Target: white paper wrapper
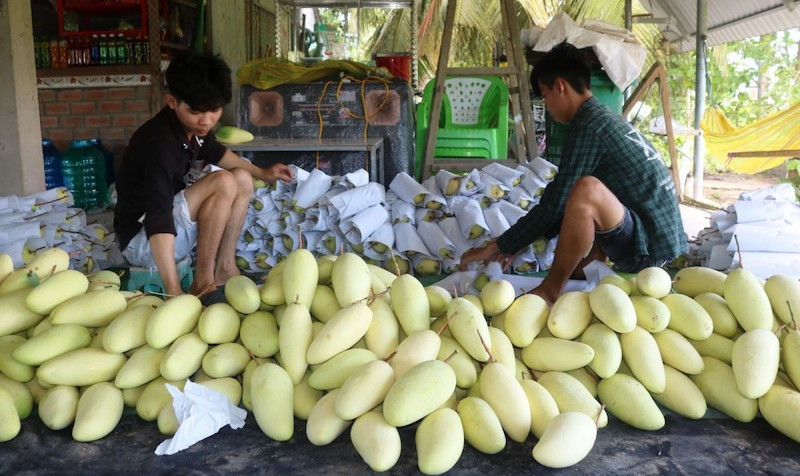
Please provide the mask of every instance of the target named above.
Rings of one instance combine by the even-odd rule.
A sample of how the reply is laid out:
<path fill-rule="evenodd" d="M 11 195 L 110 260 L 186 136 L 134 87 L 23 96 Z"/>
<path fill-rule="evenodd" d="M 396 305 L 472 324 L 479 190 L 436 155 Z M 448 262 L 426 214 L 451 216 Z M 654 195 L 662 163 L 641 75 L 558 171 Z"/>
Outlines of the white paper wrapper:
<path fill-rule="evenodd" d="M 394 230 L 392 224 L 386 221 L 377 228 L 365 241 L 364 253 L 370 258 L 383 261 L 389 257 L 390 251 L 394 246 L 395 240 Z M 384 251 L 379 251 L 375 249 L 376 244 L 386 248 Z"/>
<path fill-rule="evenodd" d="M 393 224 L 395 235 L 395 241 L 396 249 L 403 255 L 408 256 L 410 251 L 412 255 L 415 253 L 423 254 L 427 256 L 431 256 L 431 254 L 418 234 L 416 228 L 412 225 L 408 223 Z"/>
<path fill-rule="evenodd" d="M 428 221 L 431 222 L 436 221 L 441 218 L 444 214 L 439 210 L 433 210 L 422 208 L 416 208 L 414 212 L 414 218 L 413 223 L 419 224 L 424 221 Z"/>
<path fill-rule="evenodd" d="M 0 253 L 8 254 L 11 258 L 13 262 L 15 268 L 23 267 L 25 263 L 22 257 L 22 252 L 26 239 L 19 239 L 21 240 L 7 241 L 0 243 Z"/>
<path fill-rule="evenodd" d="M 460 258 L 463 253 L 472 248 L 472 244 L 464 236 L 459 227 L 457 219 L 454 217 L 447 217 L 440 220 L 437 224 L 454 246 L 454 255 L 460 263 Z"/>
<path fill-rule="evenodd" d="M 732 260 L 735 254 L 732 252 L 727 251 L 727 244 L 720 244 L 712 247 L 706 266 L 723 272 L 732 266 Z"/>
<path fill-rule="evenodd" d="M 511 266 L 512 270 L 516 273 L 522 274 L 536 272 L 539 270 L 538 262 L 535 256 L 532 246 L 530 245 L 516 256 Z"/>
<path fill-rule="evenodd" d="M 401 172 L 395 176 L 391 183 L 389 188 L 401 199 L 411 203 L 418 204 L 423 203 L 424 197 L 430 193 L 412 177 L 405 172 Z"/>
<path fill-rule="evenodd" d="M 541 157 L 536 157 L 527 164 L 528 168 L 545 181 L 549 181 L 553 180 L 558 171 L 558 167 Z"/>
<path fill-rule="evenodd" d="M 446 209 L 447 203 L 435 180 L 435 176 L 432 176 L 422 183 L 423 187 L 430 192 L 423 201 L 422 206 L 433 209 L 441 210 L 445 211 Z"/>
<path fill-rule="evenodd" d="M 529 210 L 538 204 L 540 197 L 533 197 L 521 186 L 513 189 L 507 198 L 508 203 L 510 203 L 524 210 Z"/>
<path fill-rule="evenodd" d="M 519 207 L 509 202 L 505 201 L 499 201 L 491 206 L 491 207 L 499 210 L 505 217 L 508 223 L 513 226 L 519 219 L 525 216 L 527 212 Z"/>
<path fill-rule="evenodd" d="M 250 202 L 249 213 L 259 214 L 268 212 L 273 210 L 277 210 L 277 206 L 274 201 L 271 190 L 265 188 L 261 188 L 255 190 Z"/>
<path fill-rule="evenodd" d="M 318 169 L 313 169 L 307 179 L 298 184 L 293 199 L 297 206 L 302 208 L 307 209 L 317 204 L 322 197 L 330 188 L 332 184 L 332 178 Z"/>
<path fill-rule="evenodd" d="M 786 219 L 786 217 L 800 212 L 800 207 L 797 203 L 785 201 L 765 200 L 753 200 L 751 201 L 738 201 L 734 203 L 737 219 L 737 223 L 744 223 Z"/>
<path fill-rule="evenodd" d="M 415 206 L 411 203 L 401 200 L 396 200 L 391 203 L 391 217 L 392 223 L 409 223 L 413 224 L 416 223 L 415 218 Z"/>
<path fill-rule="evenodd" d="M 74 198 L 72 193 L 65 187 L 57 187 L 34 195 L 35 199 L 35 208 L 42 210 L 51 209 L 57 207 L 69 207 L 74 205 Z"/>
<path fill-rule="evenodd" d="M 6 243 L 18 240 L 24 240 L 30 238 L 40 238 L 40 222 L 37 220 L 29 220 L 31 221 L 14 224 L 7 224 L 0 226 L 0 243 Z"/>
<path fill-rule="evenodd" d="M 415 254 L 410 259 L 416 275 L 421 276 L 425 276 L 439 274 L 442 272 L 442 262 L 437 258 L 420 254 Z"/>
<path fill-rule="evenodd" d="M 192 382 L 187 380 L 183 393 L 173 385 L 165 384 L 168 391 L 172 397 L 172 405 L 177 419 L 180 425 L 174 436 L 158 445 L 155 451 L 155 455 L 169 455 L 174 454 L 216 433 L 224 426 L 229 426 L 234 429 L 239 429 L 244 426 L 247 412 L 233 405 L 225 395 L 215 390 Z"/>
<path fill-rule="evenodd" d="M 8 210 L 0 214 L 0 226 L 8 224 L 14 224 L 18 223 L 32 214 L 26 211 L 14 211 Z M 56 219 L 46 219 L 47 216 L 51 215 L 51 213 L 43 213 L 39 214 L 33 214 L 40 220 L 44 222 L 54 221 Z M 63 210 L 63 218 L 58 221 L 58 225 L 66 220 L 67 212 Z"/>
<path fill-rule="evenodd" d="M 483 172 L 492 176 L 503 184 L 509 190 L 517 186 L 521 181 L 523 175 L 520 171 L 497 162 L 494 161 L 482 168 L 482 172 Z"/>
<path fill-rule="evenodd" d="M 480 181 L 478 171 L 474 169 L 467 175 L 458 175 L 444 169 L 440 169 L 435 176 L 435 180 L 437 185 L 446 198 L 458 195 L 472 195 L 479 192 L 479 187 Z M 458 180 L 458 189 L 453 193 L 448 193 L 448 185 L 452 179 Z"/>
<path fill-rule="evenodd" d="M 371 182 L 363 186 L 352 189 L 334 196 L 330 198 L 331 205 L 337 210 L 340 220 L 354 215 L 361 211 L 373 206 L 384 202 L 385 198 L 385 191 L 382 185 L 378 183 Z"/>
<path fill-rule="evenodd" d="M 346 174 L 341 177 L 340 183 L 349 189 L 358 187 L 363 186 L 370 182 L 369 173 L 363 168 L 356 171 Z"/>
<path fill-rule="evenodd" d="M 76 209 L 72 208 L 67 216 L 64 224 L 60 225 L 62 229 L 74 231 L 80 230 L 81 228 L 87 224 L 87 219 L 85 210 L 80 209 Z"/>
<path fill-rule="evenodd" d="M 797 202 L 795 189 L 790 183 L 782 183 L 752 191 L 750 191 L 741 193 L 739 199 L 743 201 L 760 200 L 771 200 Z"/>
<path fill-rule="evenodd" d="M 303 231 L 327 231 L 329 228 L 327 223 L 328 213 L 328 208 L 315 207 L 313 208 L 307 209 L 304 215 L 304 221 L 299 225 Z"/>
<path fill-rule="evenodd" d="M 505 198 L 511 188 L 505 185 L 499 180 L 493 176 L 481 170 L 477 173 L 480 179 L 481 188 L 481 192 L 496 200 Z"/>
<path fill-rule="evenodd" d="M 544 179 L 536 175 L 526 175 L 523 179 L 521 185 L 533 198 L 539 197 L 543 194 L 548 182 Z"/>
<path fill-rule="evenodd" d="M 255 251 L 260 249 L 263 245 L 263 228 L 256 225 L 243 229 L 237 244 L 237 249 L 248 251 Z"/>
<path fill-rule="evenodd" d="M 754 252 L 742 252 L 741 257 L 745 268 L 757 276 L 763 279 L 767 279 L 778 274 L 786 275 L 795 278 L 800 278 L 800 253 L 782 253 Z M 739 255 L 735 254 L 732 260 L 731 269 L 738 267 Z"/>
<path fill-rule="evenodd" d="M 420 222 L 417 227 L 417 232 L 424 243 L 426 247 L 433 256 L 439 259 L 443 259 L 447 258 L 456 259 L 455 246 L 447 236 L 443 233 L 441 229 L 437 224 L 429 222 Z"/>
<path fill-rule="evenodd" d="M 492 238 L 496 238 L 504 233 L 510 226 L 509 222 L 507 221 L 505 217 L 499 209 L 490 207 L 484 210 L 484 218 L 489 230 L 489 236 Z"/>
<path fill-rule="evenodd" d="M 384 223 L 389 222 L 389 214 L 382 205 L 378 204 L 362 211 L 352 217 L 341 220 L 340 227 L 348 242 L 353 243 L 362 243 L 377 229 Z"/>
<path fill-rule="evenodd" d="M 778 227 L 768 226 L 763 226 L 761 222 L 745 223 L 736 225 L 734 232 L 734 236 L 738 239 L 738 247 L 739 251 L 756 252 L 793 253 L 800 253 L 800 230 L 795 227 L 782 226 Z M 737 240 L 732 240 L 728 246 L 727 251 L 737 251 Z"/>
<path fill-rule="evenodd" d="M 539 265 L 540 270 L 548 270 L 552 265 L 554 258 L 554 253 L 556 248 L 558 236 L 547 240 L 544 250 L 540 251 L 536 249 L 536 244 L 534 244 L 534 250 L 537 261 Z"/>
<path fill-rule="evenodd" d="M 338 230 L 330 230 L 325 232 L 322 238 L 316 248 L 317 253 L 323 255 L 334 255 L 338 253 L 344 242 L 344 238 Z"/>
<path fill-rule="evenodd" d="M 248 215 L 245 222 L 251 225 L 256 225 L 262 228 L 266 231 L 268 228 L 270 223 L 279 218 L 281 212 L 274 210 L 270 210 L 272 211 L 258 213 L 253 215 Z"/>
<path fill-rule="evenodd" d="M 468 240 L 474 240 L 478 239 L 489 231 L 489 229 L 484 219 L 482 211 L 477 201 L 467 197 L 452 197 L 450 207 L 458 221 L 459 227 L 464 237 Z M 470 232 L 475 225 L 483 229 L 483 234 L 476 236 L 470 236 Z"/>

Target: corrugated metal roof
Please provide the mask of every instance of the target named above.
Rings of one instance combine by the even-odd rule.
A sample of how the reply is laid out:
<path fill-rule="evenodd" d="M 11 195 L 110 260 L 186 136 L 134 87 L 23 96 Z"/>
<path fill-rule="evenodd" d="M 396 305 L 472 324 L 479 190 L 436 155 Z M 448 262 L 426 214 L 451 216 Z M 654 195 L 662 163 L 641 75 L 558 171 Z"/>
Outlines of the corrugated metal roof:
<path fill-rule="evenodd" d="M 800 0 L 708 0 L 708 22 L 707 45 L 711 46 L 793 28 L 800 26 Z M 640 0 L 645 9 L 658 18 L 669 17 L 671 20 L 668 27 L 662 27 L 665 39 L 671 43 L 674 50 L 687 51 L 695 48 L 696 16 L 697 0 Z"/>

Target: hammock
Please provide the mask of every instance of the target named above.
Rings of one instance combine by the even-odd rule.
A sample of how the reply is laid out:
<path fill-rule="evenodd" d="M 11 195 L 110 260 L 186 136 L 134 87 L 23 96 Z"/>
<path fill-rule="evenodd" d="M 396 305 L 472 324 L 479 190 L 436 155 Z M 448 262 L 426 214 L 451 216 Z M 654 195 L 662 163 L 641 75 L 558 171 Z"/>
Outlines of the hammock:
<path fill-rule="evenodd" d="M 736 129 L 719 109 L 711 107 L 706 110 L 701 124 L 704 134 L 707 154 L 719 163 L 732 170 L 748 174 L 754 174 L 777 166 L 793 156 L 789 155 L 782 157 L 739 157 L 729 158 L 727 154 L 732 152 L 755 151 L 761 152 L 795 150 L 800 149 L 800 101 L 786 109 L 771 114 L 741 128 Z"/>
<path fill-rule="evenodd" d="M 365 79 L 371 76 L 375 76 L 388 78 L 390 76 L 386 68 L 378 68 L 361 63 L 344 60 L 326 60 L 309 67 L 299 65 L 284 59 L 272 58 L 263 58 L 254 60 L 244 64 L 236 73 L 237 82 L 241 85 L 248 84 L 260 89 L 268 89 L 286 83 L 306 83 L 322 81 L 339 81 L 342 74 L 360 79 Z"/>

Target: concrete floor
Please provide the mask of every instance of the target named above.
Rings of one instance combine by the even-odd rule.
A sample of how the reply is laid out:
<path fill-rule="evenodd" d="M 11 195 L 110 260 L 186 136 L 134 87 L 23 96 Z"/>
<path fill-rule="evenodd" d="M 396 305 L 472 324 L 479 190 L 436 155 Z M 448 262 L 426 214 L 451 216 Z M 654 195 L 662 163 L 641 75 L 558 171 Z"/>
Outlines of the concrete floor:
<path fill-rule="evenodd" d="M 243 429 L 234 431 L 226 427 L 217 434 L 173 456 L 157 456 L 152 452 L 165 437 L 158 432 L 155 422 L 145 422 L 127 409 L 120 424 L 110 436 L 91 443 L 78 443 L 73 441 L 68 430 L 54 432 L 44 427 L 35 415 L 24 421 L 22 433 L 10 442 L 0 443 L 0 474 L 13 475 L 70 474 L 199 474 L 208 475 L 240 473 L 277 475 L 314 474 L 351 476 L 372 473 L 350 443 L 349 429 L 328 446 L 315 447 L 306 440 L 304 422 L 297 420 L 294 437 L 289 442 L 275 442 L 264 435 L 250 414 Z M 584 460 L 569 469 L 557 471 L 542 467 L 530 455 L 536 440 L 532 436 L 523 444 L 509 442 L 504 450 L 495 455 L 485 455 L 466 445 L 459 461 L 449 474 L 470 475 L 505 475 L 551 473 L 586 474 L 800 474 L 800 445 L 774 430 L 761 418 L 747 424 L 716 418 L 693 421 L 669 414 L 664 429 L 652 432 L 636 430 L 611 417 L 609 425 L 599 431 L 595 446 Z M 399 462 L 388 473 L 401 475 L 418 473 L 414 436 L 416 424 L 401 429 L 402 451 Z"/>

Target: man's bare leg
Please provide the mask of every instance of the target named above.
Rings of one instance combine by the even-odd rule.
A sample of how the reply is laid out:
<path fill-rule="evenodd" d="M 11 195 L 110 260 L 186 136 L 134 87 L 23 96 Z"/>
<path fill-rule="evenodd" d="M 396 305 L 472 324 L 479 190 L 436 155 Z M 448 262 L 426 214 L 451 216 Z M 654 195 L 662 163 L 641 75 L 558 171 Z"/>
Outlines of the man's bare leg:
<path fill-rule="evenodd" d="M 235 255 L 237 243 L 241 234 L 248 207 L 253 191 L 252 175 L 244 169 L 235 168 L 230 170 L 236 181 L 237 189 L 236 196 L 230 209 L 230 215 L 223 233 L 216 258 L 215 283 L 222 286 L 230 277 L 241 274 L 235 263 Z"/>
<path fill-rule="evenodd" d="M 560 295 L 569 278 L 576 270 L 580 264 L 587 264 L 583 258 L 591 247 L 588 258 L 600 258 L 599 249 L 592 247 L 596 231 L 604 231 L 612 229 L 620 223 L 624 217 L 624 207 L 609 189 L 599 180 L 590 176 L 579 179 L 573 187 L 567 199 L 553 264 L 543 282 L 530 292 L 540 296 L 552 305 Z"/>
<path fill-rule="evenodd" d="M 185 194 L 192 219 L 197 222 L 197 228 L 196 269 L 193 283 L 190 290 L 194 295 L 206 291 L 215 287 L 215 273 L 216 259 L 223 233 L 230 218 L 232 205 L 236 197 L 237 191 L 236 180 L 233 175 L 227 171 L 216 171 L 205 176 L 186 189 Z"/>

